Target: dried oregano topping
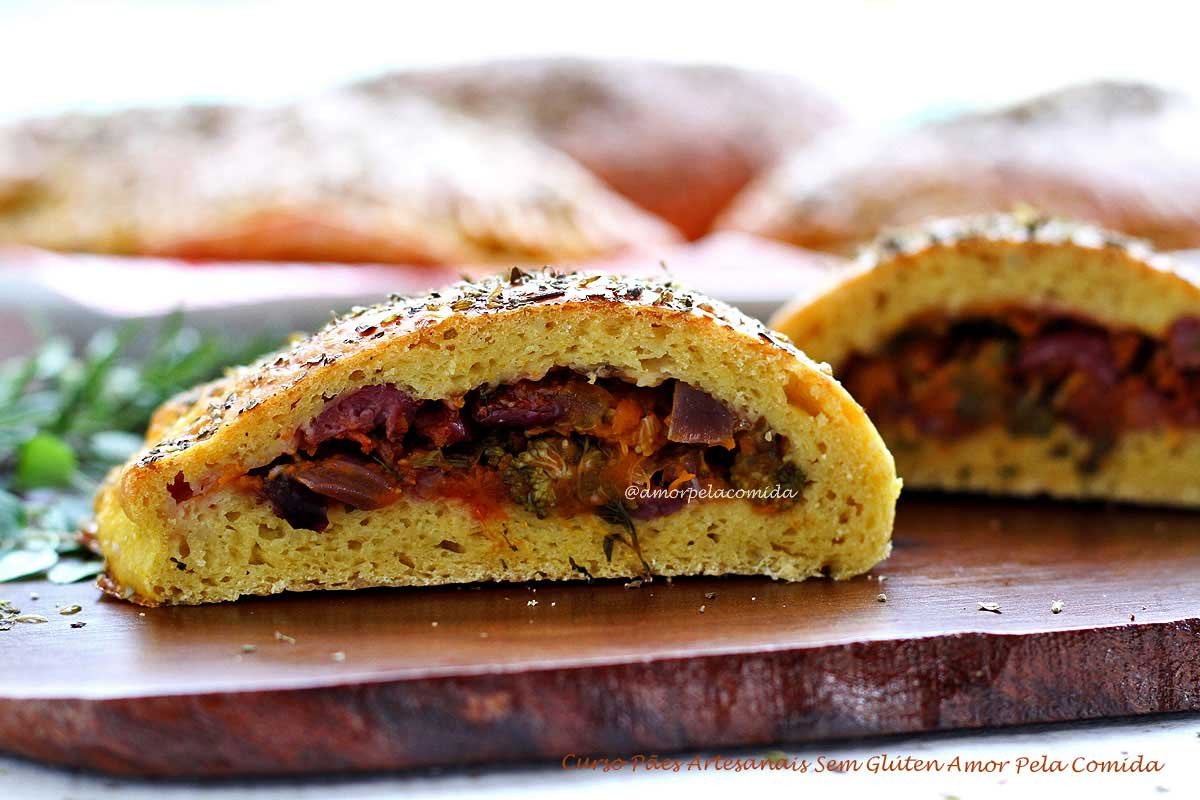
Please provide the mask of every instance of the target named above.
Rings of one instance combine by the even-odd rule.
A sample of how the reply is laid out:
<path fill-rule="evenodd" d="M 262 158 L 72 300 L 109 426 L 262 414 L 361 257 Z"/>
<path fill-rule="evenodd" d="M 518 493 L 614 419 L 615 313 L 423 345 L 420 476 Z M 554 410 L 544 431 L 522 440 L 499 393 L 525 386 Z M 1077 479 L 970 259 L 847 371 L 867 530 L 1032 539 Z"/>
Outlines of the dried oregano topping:
<path fill-rule="evenodd" d="M 587 273 L 560 274 L 551 270 L 528 272 L 515 268 L 506 275 L 459 283 L 421 296 L 391 295 L 386 302 L 370 307 L 354 307 L 346 314 L 335 318 L 314 335 L 295 341 L 289 348 L 231 372 L 225 379 L 193 391 L 186 400 L 205 404 L 202 414 L 183 432 L 153 447 L 138 462 L 142 467 L 211 437 L 224 423 L 262 403 L 262 397 L 248 397 L 265 383 L 264 394 L 285 391 L 303 380 L 312 369 L 336 363 L 342 345 L 410 333 L 457 315 L 478 316 L 508 312 L 536 304 L 609 303 L 662 309 L 681 314 L 706 318 L 799 357 L 799 353 L 788 339 L 729 306 L 671 282 L 655 279 Z"/>
<path fill-rule="evenodd" d="M 940 219 L 920 225 L 886 232 L 860 252 L 858 264 L 861 268 L 870 268 L 899 256 L 914 254 L 937 247 L 950 247 L 970 241 L 987 241 L 1060 245 L 1070 244 L 1089 249 L 1115 248 L 1123 251 L 1131 258 L 1149 263 L 1168 271 L 1177 271 L 1171 260 L 1154 251 L 1147 242 L 1089 224 L 1050 217 L 1030 209 L 1022 209 L 1009 213 L 998 213 Z"/>

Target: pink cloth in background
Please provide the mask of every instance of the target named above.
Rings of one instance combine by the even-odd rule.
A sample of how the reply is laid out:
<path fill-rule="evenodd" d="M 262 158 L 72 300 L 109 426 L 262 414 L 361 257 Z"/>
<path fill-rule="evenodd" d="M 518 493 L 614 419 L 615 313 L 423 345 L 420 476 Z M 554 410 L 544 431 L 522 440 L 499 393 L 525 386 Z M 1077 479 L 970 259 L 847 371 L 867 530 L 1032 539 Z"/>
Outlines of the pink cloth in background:
<path fill-rule="evenodd" d="M 320 302 L 330 309 L 371 298 L 382 299 L 389 293 L 419 294 L 468 276 L 476 277 L 500 270 L 495 267 L 446 267 L 238 262 L 190 262 L 166 259 L 53 253 L 31 249 L 15 248 L 0 252 L 0 274 L 16 275 L 27 288 L 47 291 L 67 302 L 109 317 L 152 317 L 179 309 L 192 312 L 283 301 L 308 304 Z M 644 275 L 668 275 L 678 282 L 734 304 L 779 305 L 843 261 L 835 257 L 735 233 L 719 233 L 693 244 L 676 246 L 661 254 L 635 254 L 574 268 Z"/>

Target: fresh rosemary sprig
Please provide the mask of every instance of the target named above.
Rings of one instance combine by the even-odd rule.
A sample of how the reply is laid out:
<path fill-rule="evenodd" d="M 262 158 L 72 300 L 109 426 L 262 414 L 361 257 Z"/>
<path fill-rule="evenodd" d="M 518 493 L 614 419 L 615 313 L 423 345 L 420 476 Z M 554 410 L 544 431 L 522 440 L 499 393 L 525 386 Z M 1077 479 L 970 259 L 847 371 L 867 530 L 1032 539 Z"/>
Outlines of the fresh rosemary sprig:
<path fill-rule="evenodd" d="M 219 375 L 228 366 L 246 362 L 270 348 L 275 342 L 263 336 L 240 341 L 187 328 L 181 315 L 175 313 L 153 328 L 136 324 L 97 333 L 78 351 L 64 338 L 50 337 L 31 355 L 0 364 L 0 582 L 45 573 L 51 580 L 70 582 L 94 575 L 101 567 L 99 560 L 80 546 L 77 533 L 91 515 L 91 498 L 104 474 L 141 447 L 142 434 L 156 406 L 178 392 Z"/>

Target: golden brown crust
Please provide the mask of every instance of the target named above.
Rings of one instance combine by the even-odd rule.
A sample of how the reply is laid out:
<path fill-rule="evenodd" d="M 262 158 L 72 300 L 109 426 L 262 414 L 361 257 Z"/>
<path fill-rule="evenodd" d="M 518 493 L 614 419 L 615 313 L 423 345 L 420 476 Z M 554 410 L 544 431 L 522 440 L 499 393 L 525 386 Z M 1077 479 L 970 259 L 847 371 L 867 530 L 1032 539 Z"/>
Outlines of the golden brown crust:
<path fill-rule="evenodd" d="M 803 144 L 843 122 L 835 103 L 801 82 L 786 76 L 716 66 L 572 59 L 524 59 L 389 75 L 362 83 L 355 88 L 384 103 L 396 93 L 416 90 L 492 124 L 504 124 L 531 132 L 575 158 L 623 195 L 675 225 L 689 238 L 696 239 L 708 231 L 714 218 L 748 182 L 777 159 L 787 147 Z"/>
<path fill-rule="evenodd" d="M 64 250 L 193 258 L 407 263 L 411 264 L 562 263 L 674 242 L 677 233 L 612 192 L 567 157 L 526 135 L 493 129 L 416 97 L 395 98 L 385 112 L 360 98 L 345 95 L 320 97 L 286 108 L 196 107 L 136 110 L 105 115 L 72 115 L 15 124 L 0 132 L 0 241 Z"/>
<path fill-rule="evenodd" d="M 1148 240 L 1164 250 L 1200 247 L 1200 152 L 1192 145 L 1200 131 L 1200 110 L 1182 97 L 1145 85 L 1100 83 L 1069 88 L 994 112 L 970 114 L 888 137 L 866 133 L 795 153 L 789 160 L 741 195 L 718 225 L 818 249 L 846 253 L 890 227 L 915 224 L 931 218 L 1004 211 L 1028 205 L 1046 214 L 1084 220 Z"/>

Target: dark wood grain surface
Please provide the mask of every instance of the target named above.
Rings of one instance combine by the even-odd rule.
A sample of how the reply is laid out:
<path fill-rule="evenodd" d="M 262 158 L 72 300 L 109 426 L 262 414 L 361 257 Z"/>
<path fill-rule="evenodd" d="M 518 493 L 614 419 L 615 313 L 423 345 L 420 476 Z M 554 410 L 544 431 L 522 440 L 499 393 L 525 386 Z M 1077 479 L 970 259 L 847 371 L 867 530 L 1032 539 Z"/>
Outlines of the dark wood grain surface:
<path fill-rule="evenodd" d="M 1125 508 L 909 497 L 900 506 L 894 555 L 868 578 L 788 584 L 746 578 L 657 581 L 632 590 L 618 584 L 465 587 L 293 595 L 205 607 L 144 609 L 100 597 L 91 585 L 0 584 L 0 598 L 51 620 L 0 632 L 0 749 L 34 758 L 120 773 L 206 776 L 380 769 L 562 757 L 568 752 L 608 755 L 745 745 L 1200 709 L 1200 514 Z M 56 608 L 75 602 L 84 608 L 76 615 L 60 616 Z M 999 603 L 1000 614 L 979 610 L 979 603 Z"/>

